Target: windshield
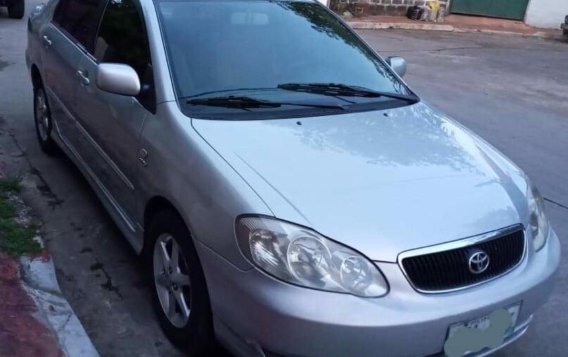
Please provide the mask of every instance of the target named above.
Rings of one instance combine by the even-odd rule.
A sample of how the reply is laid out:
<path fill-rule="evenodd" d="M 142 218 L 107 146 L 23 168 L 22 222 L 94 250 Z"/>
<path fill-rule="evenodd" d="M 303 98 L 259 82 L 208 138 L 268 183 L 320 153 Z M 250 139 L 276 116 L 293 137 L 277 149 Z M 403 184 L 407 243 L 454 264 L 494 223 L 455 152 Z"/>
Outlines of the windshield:
<path fill-rule="evenodd" d="M 275 100 L 276 96 L 286 95 L 285 101 L 309 103 L 306 98 L 324 105 L 342 99 L 345 92 L 331 94 L 321 90 L 321 84 L 347 85 L 379 92 L 407 95 L 409 91 L 356 35 L 325 8 L 317 3 L 296 1 L 284 1 L 240 0 L 222 1 L 160 0 L 157 5 L 178 97 L 182 99 L 234 95 L 242 96 L 245 89 L 247 98 Z M 217 108 L 209 100 L 207 108 L 198 108 L 206 102 L 188 100 L 190 109 L 202 113 L 209 111 L 221 111 L 225 114 L 249 108 L 234 105 Z M 359 97 L 346 103 L 354 104 L 385 101 L 385 99 Z M 292 94 L 290 84 L 314 84 L 318 84 L 319 92 L 304 86 Z M 257 109 L 264 112 L 291 108 L 285 105 Z M 306 105 L 296 109 L 305 110 Z"/>

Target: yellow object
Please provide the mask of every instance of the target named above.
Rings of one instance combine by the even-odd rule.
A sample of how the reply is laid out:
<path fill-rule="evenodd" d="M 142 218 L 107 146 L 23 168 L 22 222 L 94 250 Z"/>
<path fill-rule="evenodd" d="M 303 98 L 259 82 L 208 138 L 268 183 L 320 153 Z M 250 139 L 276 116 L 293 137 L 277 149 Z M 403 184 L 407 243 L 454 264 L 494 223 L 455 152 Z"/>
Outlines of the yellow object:
<path fill-rule="evenodd" d="M 427 2 L 427 6 L 435 13 L 437 13 L 440 8 L 440 2 L 437 0 L 430 0 Z"/>

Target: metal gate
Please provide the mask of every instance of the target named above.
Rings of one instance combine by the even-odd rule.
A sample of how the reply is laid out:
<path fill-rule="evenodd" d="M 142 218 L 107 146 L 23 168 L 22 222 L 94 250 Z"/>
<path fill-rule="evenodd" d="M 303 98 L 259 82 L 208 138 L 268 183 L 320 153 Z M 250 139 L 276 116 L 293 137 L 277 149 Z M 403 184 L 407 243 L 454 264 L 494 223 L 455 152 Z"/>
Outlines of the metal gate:
<path fill-rule="evenodd" d="M 529 0 L 451 0 L 450 12 L 459 14 L 474 15 L 520 20 L 524 20 L 526 10 Z"/>

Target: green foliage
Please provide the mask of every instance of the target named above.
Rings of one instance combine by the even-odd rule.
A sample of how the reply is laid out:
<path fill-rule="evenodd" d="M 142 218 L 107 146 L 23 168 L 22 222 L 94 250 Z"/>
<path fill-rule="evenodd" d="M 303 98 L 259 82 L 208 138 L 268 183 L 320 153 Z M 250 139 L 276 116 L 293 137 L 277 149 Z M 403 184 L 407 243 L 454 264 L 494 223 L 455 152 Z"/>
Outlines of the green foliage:
<path fill-rule="evenodd" d="M 0 195 L 5 194 L 9 192 L 20 192 L 21 188 L 20 183 L 20 179 L 15 177 L 10 177 L 6 178 L 0 178 Z"/>
<path fill-rule="evenodd" d="M 21 188 L 19 179 L 13 178 L 2 178 L 0 181 L 0 250 L 12 256 L 19 256 L 25 254 L 32 254 L 41 252 L 41 246 L 33 239 L 38 229 L 37 225 L 22 225 L 16 222 L 17 211 L 15 206 L 9 199 L 9 194 L 19 192 Z"/>

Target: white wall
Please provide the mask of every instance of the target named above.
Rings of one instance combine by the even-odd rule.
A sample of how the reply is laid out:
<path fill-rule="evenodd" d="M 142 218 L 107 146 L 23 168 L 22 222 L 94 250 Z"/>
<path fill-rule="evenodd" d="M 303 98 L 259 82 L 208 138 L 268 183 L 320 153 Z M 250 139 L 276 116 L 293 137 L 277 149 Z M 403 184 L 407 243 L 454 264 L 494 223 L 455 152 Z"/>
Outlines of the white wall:
<path fill-rule="evenodd" d="M 568 0 L 530 0 L 525 17 L 525 23 L 534 27 L 549 28 L 560 28 L 560 24 L 564 22 L 565 15 L 568 15 Z"/>

